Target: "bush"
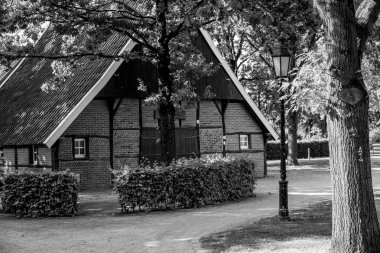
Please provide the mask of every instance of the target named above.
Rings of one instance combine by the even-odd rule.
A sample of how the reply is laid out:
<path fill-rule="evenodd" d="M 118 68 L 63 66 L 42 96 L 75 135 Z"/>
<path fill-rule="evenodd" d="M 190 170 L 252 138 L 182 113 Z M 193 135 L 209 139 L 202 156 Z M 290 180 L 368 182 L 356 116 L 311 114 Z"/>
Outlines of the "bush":
<path fill-rule="evenodd" d="M 310 148 L 310 156 L 314 158 L 319 157 L 328 157 L 329 155 L 328 139 L 321 139 L 319 140 L 304 140 L 298 141 L 297 145 L 298 149 L 298 158 L 308 158 L 308 148 Z M 267 159 L 270 160 L 277 160 L 281 159 L 280 141 L 269 141 L 267 144 Z M 286 153 L 288 152 L 288 148 L 286 143 Z"/>
<path fill-rule="evenodd" d="M 371 145 L 375 143 L 379 143 L 380 141 L 380 129 L 378 128 L 374 128 L 376 129 L 372 129 L 369 134 L 369 138 L 370 142 Z"/>
<path fill-rule="evenodd" d="M 253 161 L 242 158 L 242 159 L 231 160 L 219 158 L 215 159 L 196 159 L 182 159 L 172 163 L 168 166 L 162 166 L 154 165 L 153 168 L 146 165 L 142 165 L 138 168 L 134 170 L 126 169 L 120 171 L 114 171 L 115 177 L 115 189 L 119 196 L 119 201 L 123 211 L 142 207 L 145 211 L 173 208 L 190 208 L 219 203 L 227 201 L 235 200 L 252 197 L 256 182 Z"/>
<path fill-rule="evenodd" d="M 56 173 L 33 174 L 27 173 L 5 175 L 2 195 L 2 204 L 5 210 L 14 214 L 18 217 L 37 217 L 60 216 L 73 216 L 77 209 L 77 199 L 79 182 L 75 176 L 66 172 L 60 172 Z"/>

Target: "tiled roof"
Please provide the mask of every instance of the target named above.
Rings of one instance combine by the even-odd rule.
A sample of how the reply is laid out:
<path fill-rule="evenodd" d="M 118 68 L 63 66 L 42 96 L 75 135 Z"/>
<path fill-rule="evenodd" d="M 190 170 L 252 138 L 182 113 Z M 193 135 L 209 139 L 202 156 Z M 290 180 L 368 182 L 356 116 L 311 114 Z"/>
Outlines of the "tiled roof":
<path fill-rule="evenodd" d="M 84 57 L 79 60 L 80 66 L 74 70 L 74 75 L 70 78 L 55 91 L 45 92 L 41 90 L 41 86 L 51 78 L 53 77 L 51 65 L 54 60 L 35 58 L 27 58 L 21 63 L 10 77 L 5 76 L 0 83 L 0 146 L 42 144 L 48 137 L 58 126 L 63 119 L 70 113 L 79 102 L 102 76 L 114 60 L 110 58 L 101 58 L 91 59 L 88 57 Z M 53 52 L 59 48 L 61 37 L 55 33 L 53 29 L 49 28 L 42 37 L 36 46 L 37 52 Z M 128 39 L 117 34 L 113 34 L 109 39 L 100 46 L 100 50 L 106 54 L 117 55 L 127 43 Z"/>

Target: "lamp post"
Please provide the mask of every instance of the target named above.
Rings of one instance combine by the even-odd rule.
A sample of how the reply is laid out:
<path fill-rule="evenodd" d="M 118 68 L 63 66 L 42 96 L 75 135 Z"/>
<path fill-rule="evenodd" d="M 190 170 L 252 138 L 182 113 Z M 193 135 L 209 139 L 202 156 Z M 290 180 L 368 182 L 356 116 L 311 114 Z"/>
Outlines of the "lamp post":
<path fill-rule="evenodd" d="M 282 99 L 280 100 L 281 106 L 281 122 L 280 126 L 281 130 L 281 164 L 280 171 L 279 192 L 279 216 L 284 219 L 289 219 L 288 200 L 288 183 L 286 173 L 286 163 L 285 134 L 285 109 L 284 100 Z M 283 40 L 281 40 L 281 47 L 274 49 L 272 53 L 272 57 L 275 73 L 276 78 L 280 79 L 281 87 L 283 79 L 288 77 L 289 66 L 290 66 L 291 55 L 287 48 L 284 45 Z M 283 97 L 284 93 L 282 90 L 281 97 Z"/>

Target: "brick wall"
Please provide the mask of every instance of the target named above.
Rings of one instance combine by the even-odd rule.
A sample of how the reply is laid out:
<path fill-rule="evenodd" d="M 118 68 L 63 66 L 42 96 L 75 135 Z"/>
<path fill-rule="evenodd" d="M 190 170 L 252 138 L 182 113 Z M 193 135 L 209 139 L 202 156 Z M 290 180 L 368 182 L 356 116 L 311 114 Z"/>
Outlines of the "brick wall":
<path fill-rule="evenodd" d="M 118 109 L 114 118 L 114 128 L 116 129 L 135 128 L 139 128 L 139 101 L 140 100 L 136 99 L 124 98 Z"/>
<path fill-rule="evenodd" d="M 126 165 L 131 166 L 135 166 L 138 164 L 139 156 L 139 144 L 140 130 L 114 130 L 114 158 L 115 156 L 114 162 L 115 168 L 119 168 Z"/>
<path fill-rule="evenodd" d="M 220 153 L 222 152 L 223 138 L 222 140 L 223 136 L 222 128 L 217 128 L 213 129 L 200 129 L 200 135 L 199 133 L 200 143 L 200 147 L 201 153 Z"/>
<path fill-rule="evenodd" d="M 252 149 L 257 150 L 263 150 L 264 148 L 264 139 L 263 134 L 252 134 L 250 135 L 251 141 L 251 145 Z"/>
<path fill-rule="evenodd" d="M 196 102 L 193 102 L 188 104 L 184 103 L 182 105 L 185 109 L 186 107 L 186 119 L 184 120 L 182 120 L 182 127 L 196 127 L 196 116 L 197 106 Z"/>
<path fill-rule="evenodd" d="M 264 176 L 264 143 L 262 130 L 251 113 L 248 107 L 242 102 L 230 102 L 225 113 L 226 135 L 226 149 L 228 155 L 237 157 L 242 156 L 246 156 L 254 160 L 256 164 L 256 170 L 259 176 Z M 213 101 L 202 101 L 200 104 L 200 140 L 201 152 L 205 154 L 210 153 L 222 153 L 222 140 L 223 136 L 222 127 L 222 119 L 218 110 Z M 240 134 L 246 134 L 250 136 L 251 144 L 251 150 L 240 151 Z M 218 107 L 221 108 L 221 104 L 218 100 Z"/>
<path fill-rule="evenodd" d="M 256 122 L 253 116 L 247 107 L 244 103 L 229 103 L 227 107 L 226 114 L 225 113 L 226 129 L 227 134 L 228 133 L 239 132 L 262 132 L 262 131 L 259 126 Z"/>
<path fill-rule="evenodd" d="M 64 133 L 63 136 L 74 135 L 83 135 L 88 136 L 92 135 L 103 136 L 109 136 L 109 121 L 108 106 L 106 101 L 98 100 L 93 100 L 82 112 L 74 121 L 68 128 Z"/>
<path fill-rule="evenodd" d="M 73 160 L 72 149 L 73 144 L 72 143 L 72 138 L 70 137 L 65 138 L 61 139 L 61 141 L 59 145 L 59 152 L 58 150 L 59 156 L 59 160 Z"/>
<path fill-rule="evenodd" d="M 137 166 L 139 158 L 139 140 L 140 136 L 139 111 L 139 99 L 129 98 L 125 98 L 119 108 L 114 118 L 114 127 L 115 129 L 113 134 L 114 146 L 114 165 L 116 169 L 126 166 Z M 153 120 L 154 107 L 150 106 L 142 106 L 142 112 L 144 116 L 145 120 L 147 120 L 146 124 L 150 127 L 153 127 L 158 122 Z"/>
<path fill-rule="evenodd" d="M 65 170 L 69 169 L 70 172 L 79 174 L 80 178 L 80 190 L 93 190 L 106 189 L 111 187 L 111 175 L 109 170 L 110 166 L 109 161 L 65 161 L 67 162 L 60 161 L 60 170 Z"/>
<path fill-rule="evenodd" d="M 155 106 L 147 105 L 144 103 L 142 103 L 142 122 L 143 128 L 157 128 L 158 126 L 158 121 L 154 116 L 154 111 L 155 111 L 157 107 Z"/>
<path fill-rule="evenodd" d="M 218 110 L 215 105 L 213 101 L 202 100 L 200 103 L 200 127 L 209 127 L 216 126 L 221 127 L 222 125 L 222 118 Z"/>
<path fill-rule="evenodd" d="M 200 122 L 200 130 L 199 134 L 200 142 L 200 149 L 201 153 L 221 153 L 222 151 L 223 139 L 222 118 L 218 110 L 213 101 L 204 100 L 200 102 L 200 106 L 199 110 L 200 114 L 199 116 Z"/>
<path fill-rule="evenodd" d="M 111 184 L 111 174 L 109 170 L 110 166 L 109 157 L 110 159 L 109 142 L 109 117 L 107 101 L 93 100 L 74 121 L 64 133 L 59 146 L 59 170 L 63 170 L 70 169 L 71 172 L 78 173 L 81 181 L 80 185 L 82 190 L 90 189 L 94 190 L 99 189 L 109 188 Z M 88 141 L 89 152 L 87 160 L 75 160 L 73 156 L 73 137 L 86 137 Z M 121 109 L 128 108 L 128 105 L 122 104 Z M 118 124 L 124 120 L 121 116 Z"/>
<path fill-rule="evenodd" d="M 226 150 L 232 151 L 231 150 L 235 151 L 240 150 L 240 139 L 239 134 L 234 134 L 232 135 L 227 135 L 226 138 Z"/>

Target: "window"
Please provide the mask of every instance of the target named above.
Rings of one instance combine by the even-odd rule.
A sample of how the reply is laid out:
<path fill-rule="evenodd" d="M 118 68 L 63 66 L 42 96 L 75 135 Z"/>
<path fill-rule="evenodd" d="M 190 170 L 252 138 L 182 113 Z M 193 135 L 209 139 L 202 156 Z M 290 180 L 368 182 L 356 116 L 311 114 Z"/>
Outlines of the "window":
<path fill-rule="evenodd" d="M 33 165 L 37 165 L 38 163 L 38 147 L 34 145 L 32 145 L 31 147 L 30 145 L 29 152 L 29 164 Z"/>
<path fill-rule="evenodd" d="M 249 149 L 249 136 L 247 135 L 240 135 L 240 149 L 243 150 Z"/>
<path fill-rule="evenodd" d="M 86 138 L 74 138 L 74 158 L 77 159 L 83 159 L 87 158 Z"/>

